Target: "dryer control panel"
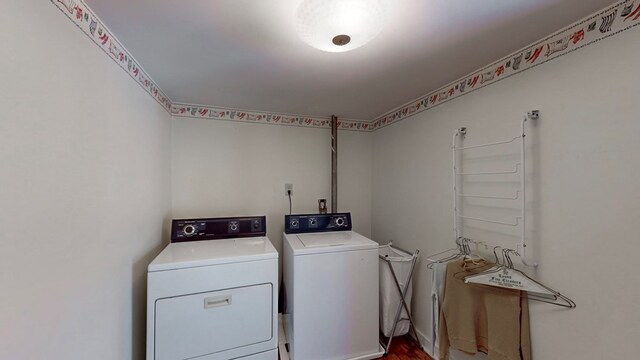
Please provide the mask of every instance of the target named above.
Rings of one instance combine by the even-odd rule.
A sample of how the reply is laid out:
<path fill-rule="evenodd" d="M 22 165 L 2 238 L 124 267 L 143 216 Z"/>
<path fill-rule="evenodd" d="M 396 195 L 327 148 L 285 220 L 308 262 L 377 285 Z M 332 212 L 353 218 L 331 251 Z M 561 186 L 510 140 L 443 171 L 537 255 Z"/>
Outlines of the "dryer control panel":
<path fill-rule="evenodd" d="M 214 218 L 188 219 L 176 219 L 172 220 L 171 236 L 171 242 L 177 242 L 233 238 L 250 237 L 258 237 L 266 235 L 266 216 L 252 216 L 250 217 L 236 217 Z"/>
<path fill-rule="evenodd" d="M 303 233 L 325 232 L 340 231 L 348 231 L 352 230 L 351 216 L 350 213 L 336 213 L 332 214 L 314 214 L 292 215 L 285 215 L 285 223 L 284 232 L 288 234 Z"/>

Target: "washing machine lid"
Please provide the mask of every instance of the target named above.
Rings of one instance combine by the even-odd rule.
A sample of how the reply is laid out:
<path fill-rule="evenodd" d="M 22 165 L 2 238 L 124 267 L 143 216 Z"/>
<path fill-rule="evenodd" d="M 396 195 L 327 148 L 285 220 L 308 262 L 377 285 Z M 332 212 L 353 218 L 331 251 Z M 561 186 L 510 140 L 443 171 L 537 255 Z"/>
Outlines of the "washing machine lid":
<path fill-rule="evenodd" d="M 339 231 L 335 232 L 314 233 L 292 234 L 285 234 L 285 237 L 291 246 L 295 255 L 335 252 L 361 250 L 377 249 L 379 244 L 353 231 Z"/>
<path fill-rule="evenodd" d="M 231 263 L 254 261 L 269 259 L 278 258 L 278 253 L 267 237 L 254 237 L 246 238 L 198 241 L 175 243 L 171 243 L 148 265 L 148 272 L 170 270 L 195 267 L 208 266 Z"/>

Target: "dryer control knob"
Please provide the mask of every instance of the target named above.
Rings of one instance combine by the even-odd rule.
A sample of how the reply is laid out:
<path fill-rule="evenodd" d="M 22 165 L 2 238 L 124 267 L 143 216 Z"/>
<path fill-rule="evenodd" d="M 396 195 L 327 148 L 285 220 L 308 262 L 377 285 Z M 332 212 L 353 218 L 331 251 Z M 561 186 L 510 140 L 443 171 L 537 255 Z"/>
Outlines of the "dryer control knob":
<path fill-rule="evenodd" d="M 337 218 L 336 218 L 335 222 L 337 226 L 342 226 L 346 223 L 345 222 L 344 218 L 340 217 L 339 217 Z"/>
<path fill-rule="evenodd" d="M 195 234 L 196 233 L 196 229 L 194 225 L 185 225 L 183 229 L 183 233 L 187 236 L 191 236 Z"/>
<path fill-rule="evenodd" d="M 253 225 L 253 229 L 255 230 L 259 230 L 261 225 L 260 220 L 254 220 Z"/>

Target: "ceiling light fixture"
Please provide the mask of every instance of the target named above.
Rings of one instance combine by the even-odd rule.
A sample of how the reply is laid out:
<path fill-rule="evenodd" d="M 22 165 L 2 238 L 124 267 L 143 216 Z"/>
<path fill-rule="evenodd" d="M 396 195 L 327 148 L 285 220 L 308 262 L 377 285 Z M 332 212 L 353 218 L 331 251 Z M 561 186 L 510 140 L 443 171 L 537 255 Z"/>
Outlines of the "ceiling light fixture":
<path fill-rule="evenodd" d="M 313 47 L 328 52 L 343 52 L 355 49 L 367 43 L 380 33 L 386 20 L 387 0 L 304 0 L 297 9 L 296 15 L 295 28 L 300 37 L 307 43 Z"/>

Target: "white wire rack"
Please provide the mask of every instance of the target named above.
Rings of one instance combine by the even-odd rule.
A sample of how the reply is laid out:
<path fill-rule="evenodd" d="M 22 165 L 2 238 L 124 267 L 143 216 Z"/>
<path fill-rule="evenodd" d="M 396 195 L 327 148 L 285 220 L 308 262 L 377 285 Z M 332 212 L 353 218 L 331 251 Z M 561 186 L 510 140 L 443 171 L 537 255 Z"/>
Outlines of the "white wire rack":
<path fill-rule="evenodd" d="M 521 120 L 521 130 L 519 135 L 508 140 L 470 146 L 457 146 L 458 142 L 462 143 L 467 131 L 466 128 L 460 128 L 455 131 L 452 142 L 453 165 L 454 217 L 454 228 L 456 239 L 462 237 L 459 219 L 463 219 L 512 227 L 520 227 L 520 239 L 518 248 L 523 264 L 530 267 L 538 267 L 537 262 L 527 263 L 526 256 L 526 201 L 525 144 L 525 125 L 528 120 L 537 120 L 539 116 L 539 110 L 534 110 L 525 114 Z M 512 170 L 498 171 L 462 172 L 459 167 L 458 160 L 459 155 L 462 151 L 466 150 L 510 144 L 516 142 L 520 142 L 520 162 L 513 164 Z M 459 193 L 457 184 L 460 177 L 467 176 L 499 175 L 504 174 L 519 174 L 520 176 L 520 187 L 513 196 L 500 196 L 473 194 L 467 194 Z M 520 200 L 520 216 L 513 218 L 513 221 L 503 221 L 478 217 L 466 216 L 462 215 L 458 203 L 461 198 L 475 198 L 514 201 Z"/>

